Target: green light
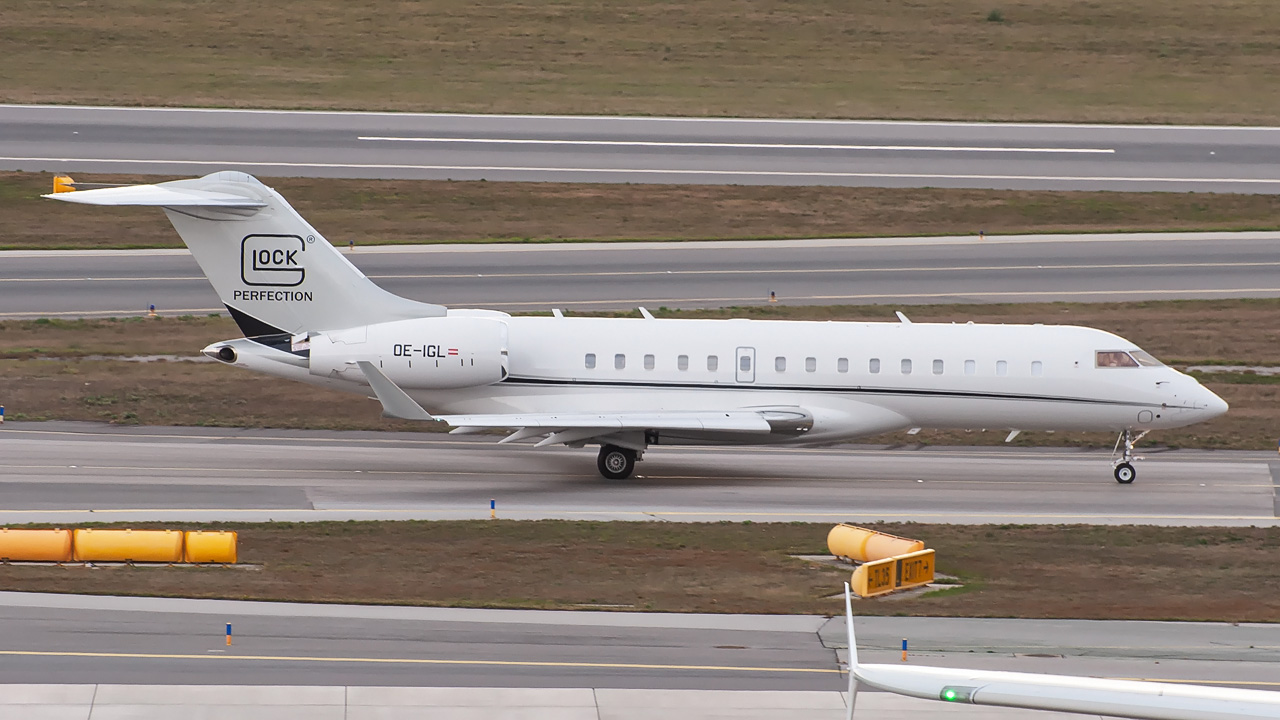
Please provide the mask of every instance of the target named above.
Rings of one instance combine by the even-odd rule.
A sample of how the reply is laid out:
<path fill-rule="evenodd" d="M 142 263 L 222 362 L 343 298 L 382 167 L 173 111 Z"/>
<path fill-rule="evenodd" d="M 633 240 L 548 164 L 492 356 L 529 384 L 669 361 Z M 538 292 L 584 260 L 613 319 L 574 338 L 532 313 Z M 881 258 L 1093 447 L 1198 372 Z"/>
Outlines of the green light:
<path fill-rule="evenodd" d="M 973 694 L 978 688 L 961 686 L 946 686 L 941 691 L 939 696 L 941 700 L 949 702 L 971 702 Z"/>

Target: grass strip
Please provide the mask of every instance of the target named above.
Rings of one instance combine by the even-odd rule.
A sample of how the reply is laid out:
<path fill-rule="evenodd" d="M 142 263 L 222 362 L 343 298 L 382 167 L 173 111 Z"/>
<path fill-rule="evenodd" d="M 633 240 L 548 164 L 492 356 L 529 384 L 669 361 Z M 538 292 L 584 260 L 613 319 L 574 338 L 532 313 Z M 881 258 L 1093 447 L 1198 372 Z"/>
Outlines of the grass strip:
<path fill-rule="evenodd" d="M 222 524 L 200 526 L 239 531 L 241 562 L 262 566 L 260 570 L 59 567 L 2 565 L 0 581 L 7 590 L 295 601 L 481 607 L 835 615 L 843 601 L 829 597 L 838 592 L 849 571 L 792 558 L 797 554 L 824 554 L 829 523 L 683 523 L 679 522 L 497 521 L 413 521 Z M 1131 526 L 930 525 L 876 524 L 886 532 L 922 539 L 938 552 L 938 571 L 962 578 L 964 588 L 914 598 L 858 602 L 858 614 L 1280 622 L 1280 528 L 1174 528 Z M 172 524 L 130 524 L 134 527 L 176 527 Z"/>
<path fill-rule="evenodd" d="M 96 5 L 5 0 L 0 35 L 5 54 L 0 102 L 172 105 L 467 112 L 814 117 L 1270 124 L 1280 113 L 1280 92 L 1273 75 L 1280 53 L 1280 16 L 1271 0 L 1128 0 L 1122 3 L 1064 2 L 932 0 L 905 3 L 832 0 L 747 5 L 731 0 L 660 0 L 644 3 L 427 0 L 411 3 L 353 3 L 342 0 L 221 1 L 125 0 Z"/>
<path fill-rule="evenodd" d="M 240 335 L 229 317 L 190 317 L 71 320 L 51 319 L 0 322 L 0 402 L 6 404 L 10 420 L 78 420 L 133 424 L 331 429 L 438 431 L 444 426 L 382 419 L 379 405 L 359 396 L 311 387 L 300 393 L 298 385 L 216 364 L 177 362 L 123 362 L 118 356 L 194 355 L 206 344 Z M 914 321 L 955 322 L 1036 322 L 1085 325 L 1117 332 L 1174 366 L 1213 365 L 1280 366 L 1280 330 L 1273 321 L 1280 313 L 1280 299 L 1242 299 L 1098 303 L 1055 303 L 913 306 L 907 311 Z M 1274 409 L 1280 401 L 1280 381 L 1246 373 L 1205 373 L 1201 381 L 1232 404 L 1231 412 L 1208 422 L 1154 434 L 1149 441 L 1169 447 L 1263 450 L 1275 447 Z M 802 306 L 768 305 L 710 310 L 656 310 L 658 317 L 745 317 L 802 320 L 893 320 L 891 306 Z M 1103 433 L 1027 433 L 1020 435 L 1012 445 L 1112 447 L 1114 436 Z M 913 443 L 978 445 L 1002 443 L 1005 431 L 926 430 L 908 439 Z M 899 444 L 909 438 L 897 433 L 867 439 L 871 443 Z"/>
<path fill-rule="evenodd" d="M 301 214 L 335 244 L 358 244 L 672 240 L 944 235 L 1137 231 L 1264 230 L 1280 228 L 1280 195 L 1247 194 L 1080 192 L 765 186 L 524 183 L 272 178 L 263 180 L 283 193 Z M 0 173 L 0 249 L 66 249 L 182 247 L 181 241 L 163 216 L 152 209 L 78 206 L 39 199 L 53 187 L 51 173 Z M 155 175 L 73 175 L 80 182 L 156 183 Z"/>

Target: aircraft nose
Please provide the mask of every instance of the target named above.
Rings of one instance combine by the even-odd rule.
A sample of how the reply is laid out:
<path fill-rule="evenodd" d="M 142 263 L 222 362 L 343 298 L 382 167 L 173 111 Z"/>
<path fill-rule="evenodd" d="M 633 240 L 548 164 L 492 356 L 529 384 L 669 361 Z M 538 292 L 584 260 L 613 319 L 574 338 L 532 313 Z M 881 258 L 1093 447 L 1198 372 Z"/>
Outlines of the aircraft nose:
<path fill-rule="evenodd" d="M 1196 406 L 1208 417 L 1217 417 L 1223 415 L 1228 411 L 1229 407 L 1228 403 L 1216 394 L 1206 388 L 1202 387 L 1200 396 L 1196 398 Z"/>

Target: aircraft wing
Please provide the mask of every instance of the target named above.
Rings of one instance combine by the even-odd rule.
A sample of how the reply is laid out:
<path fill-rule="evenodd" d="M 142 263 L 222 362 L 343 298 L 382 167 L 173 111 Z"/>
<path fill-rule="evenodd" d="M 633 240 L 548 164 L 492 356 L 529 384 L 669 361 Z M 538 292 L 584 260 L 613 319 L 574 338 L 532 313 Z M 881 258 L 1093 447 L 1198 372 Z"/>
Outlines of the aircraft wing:
<path fill-rule="evenodd" d="M 595 439 L 608 438 L 611 443 L 644 451 L 643 434 L 632 440 L 626 436 L 660 431 L 724 432 L 766 434 L 780 430 L 804 432 L 812 425 L 812 415 L 800 407 L 779 407 L 753 408 L 723 411 L 652 411 L 605 413 L 540 413 L 431 415 L 376 367 L 366 361 L 358 361 L 358 365 L 384 409 L 384 415 L 405 419 L 442 421 L 454 427 L 453 433 L 469 433 L 498 428 L 514 429 L 501 443 L 544 436 L 535 447 L 562 443 L 579 445 Z"/>
<path fill-rule="evenodd" d="M 848 719 L 853 717 L 858 685 L 863 684 L 885 691 L 930 700 L 1153 720 L 1257 720 L 1280 717 L 1280 692 L 1204 686 L 1175 683 L 1097 678 L 1046 674 L 884 664 L 859 663 L 848 587 L 846 583 L 846 620 L 848 627 L 850 665 Z"/>
<path fill-rule="evenodd" d="M 516 430 L 499 442 L 503 443 L 543 436 L 535 447 L 557 444 L 580 445 L 590 441 L 607 439 L 612 444 L 644 450 L 643 433 L 668 431 L 703 432 L 730 432 L 768 435 L 773 429 L 769 419 L 778 420 L 780 415 L 788 415 L 798 420 L 809 416 L 797 407 L 794 413 L 775 409 L 695 412 L 689 411 L 562 414 L 552 413 L 473 415 L 444 415 L 436 418 L 455 426 L 454 433 L 469 433 L 492 428 L 507 428 Z"/>
<path fill-rule="evenodd" d="M 754 410 L 740 410 L 724 412 L 690 412 L 684 411 L 587 414 L 534 413 L 530 414 L 446 415 L 434 416 L 452 426 L 471 428 L 543 428 L 547 429 L 596 428 L 612 430 L 707 430 L 766 433 L 771 432 L 771 426 L 762 413 Z"/>

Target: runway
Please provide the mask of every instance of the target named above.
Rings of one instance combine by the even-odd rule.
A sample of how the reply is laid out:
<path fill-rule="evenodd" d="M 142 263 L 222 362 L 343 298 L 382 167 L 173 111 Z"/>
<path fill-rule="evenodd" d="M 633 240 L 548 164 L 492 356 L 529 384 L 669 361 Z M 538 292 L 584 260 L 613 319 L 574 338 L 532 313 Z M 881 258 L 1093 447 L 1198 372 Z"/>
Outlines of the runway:
<path fill-rule="evenodd" d="M 667 118 L 457 115 L 0 105 L 0 170 L 198 174 L 215 169 L 240 169 L 262 175 L 477 180 L 1011 188 L 1020 189 L 1280 193 L 1280 128 L 1264 128 Z"/>
<path fill-rule="evenodd" d="M 511 311 L 628 310 L 637 306 L 694 308 L 765 304 L 773 291 L 781 303 L 814 305 L 1157 300 L 1185 298 L 1280 297 L 1280 232 L 1178 233 L 804 240 L 784 241 L 385 246 L 361 247 L 343 253 L 377 283 L 395 294 L 454 307 L 479 307 Z M 0 253 L 0 318 L 138 315 L 153 303 L 162 314 L 226 312 L 186 249 L 103 251 L 13 251 Z M 150 221 L 166 222 L 157 212 Z"/>
<path fill-rule="evenodd" d="M 496 445 L 496 438 L 400 433 L 125 427 L 69 422 L 7 423 L 0 430 L 0 523 L 142 520 L 213 521 L 488 518 L 490 499 L 496 500 L 498 518 L 615 520 L 872 522 L 1149 524 L 1195 526 L 1277 526 L 1276 488 L 1280 467 L 1272 453 L 1231 451 L 1148 451 L 1135 485 L 1122 486 L 1112 481 L 1108 452 L 1065 449 L 842 446 L 828 449 L 713 448 L 651 448 L 632 479 L 612 483 L 597 476 L 594 451 Z"/>

